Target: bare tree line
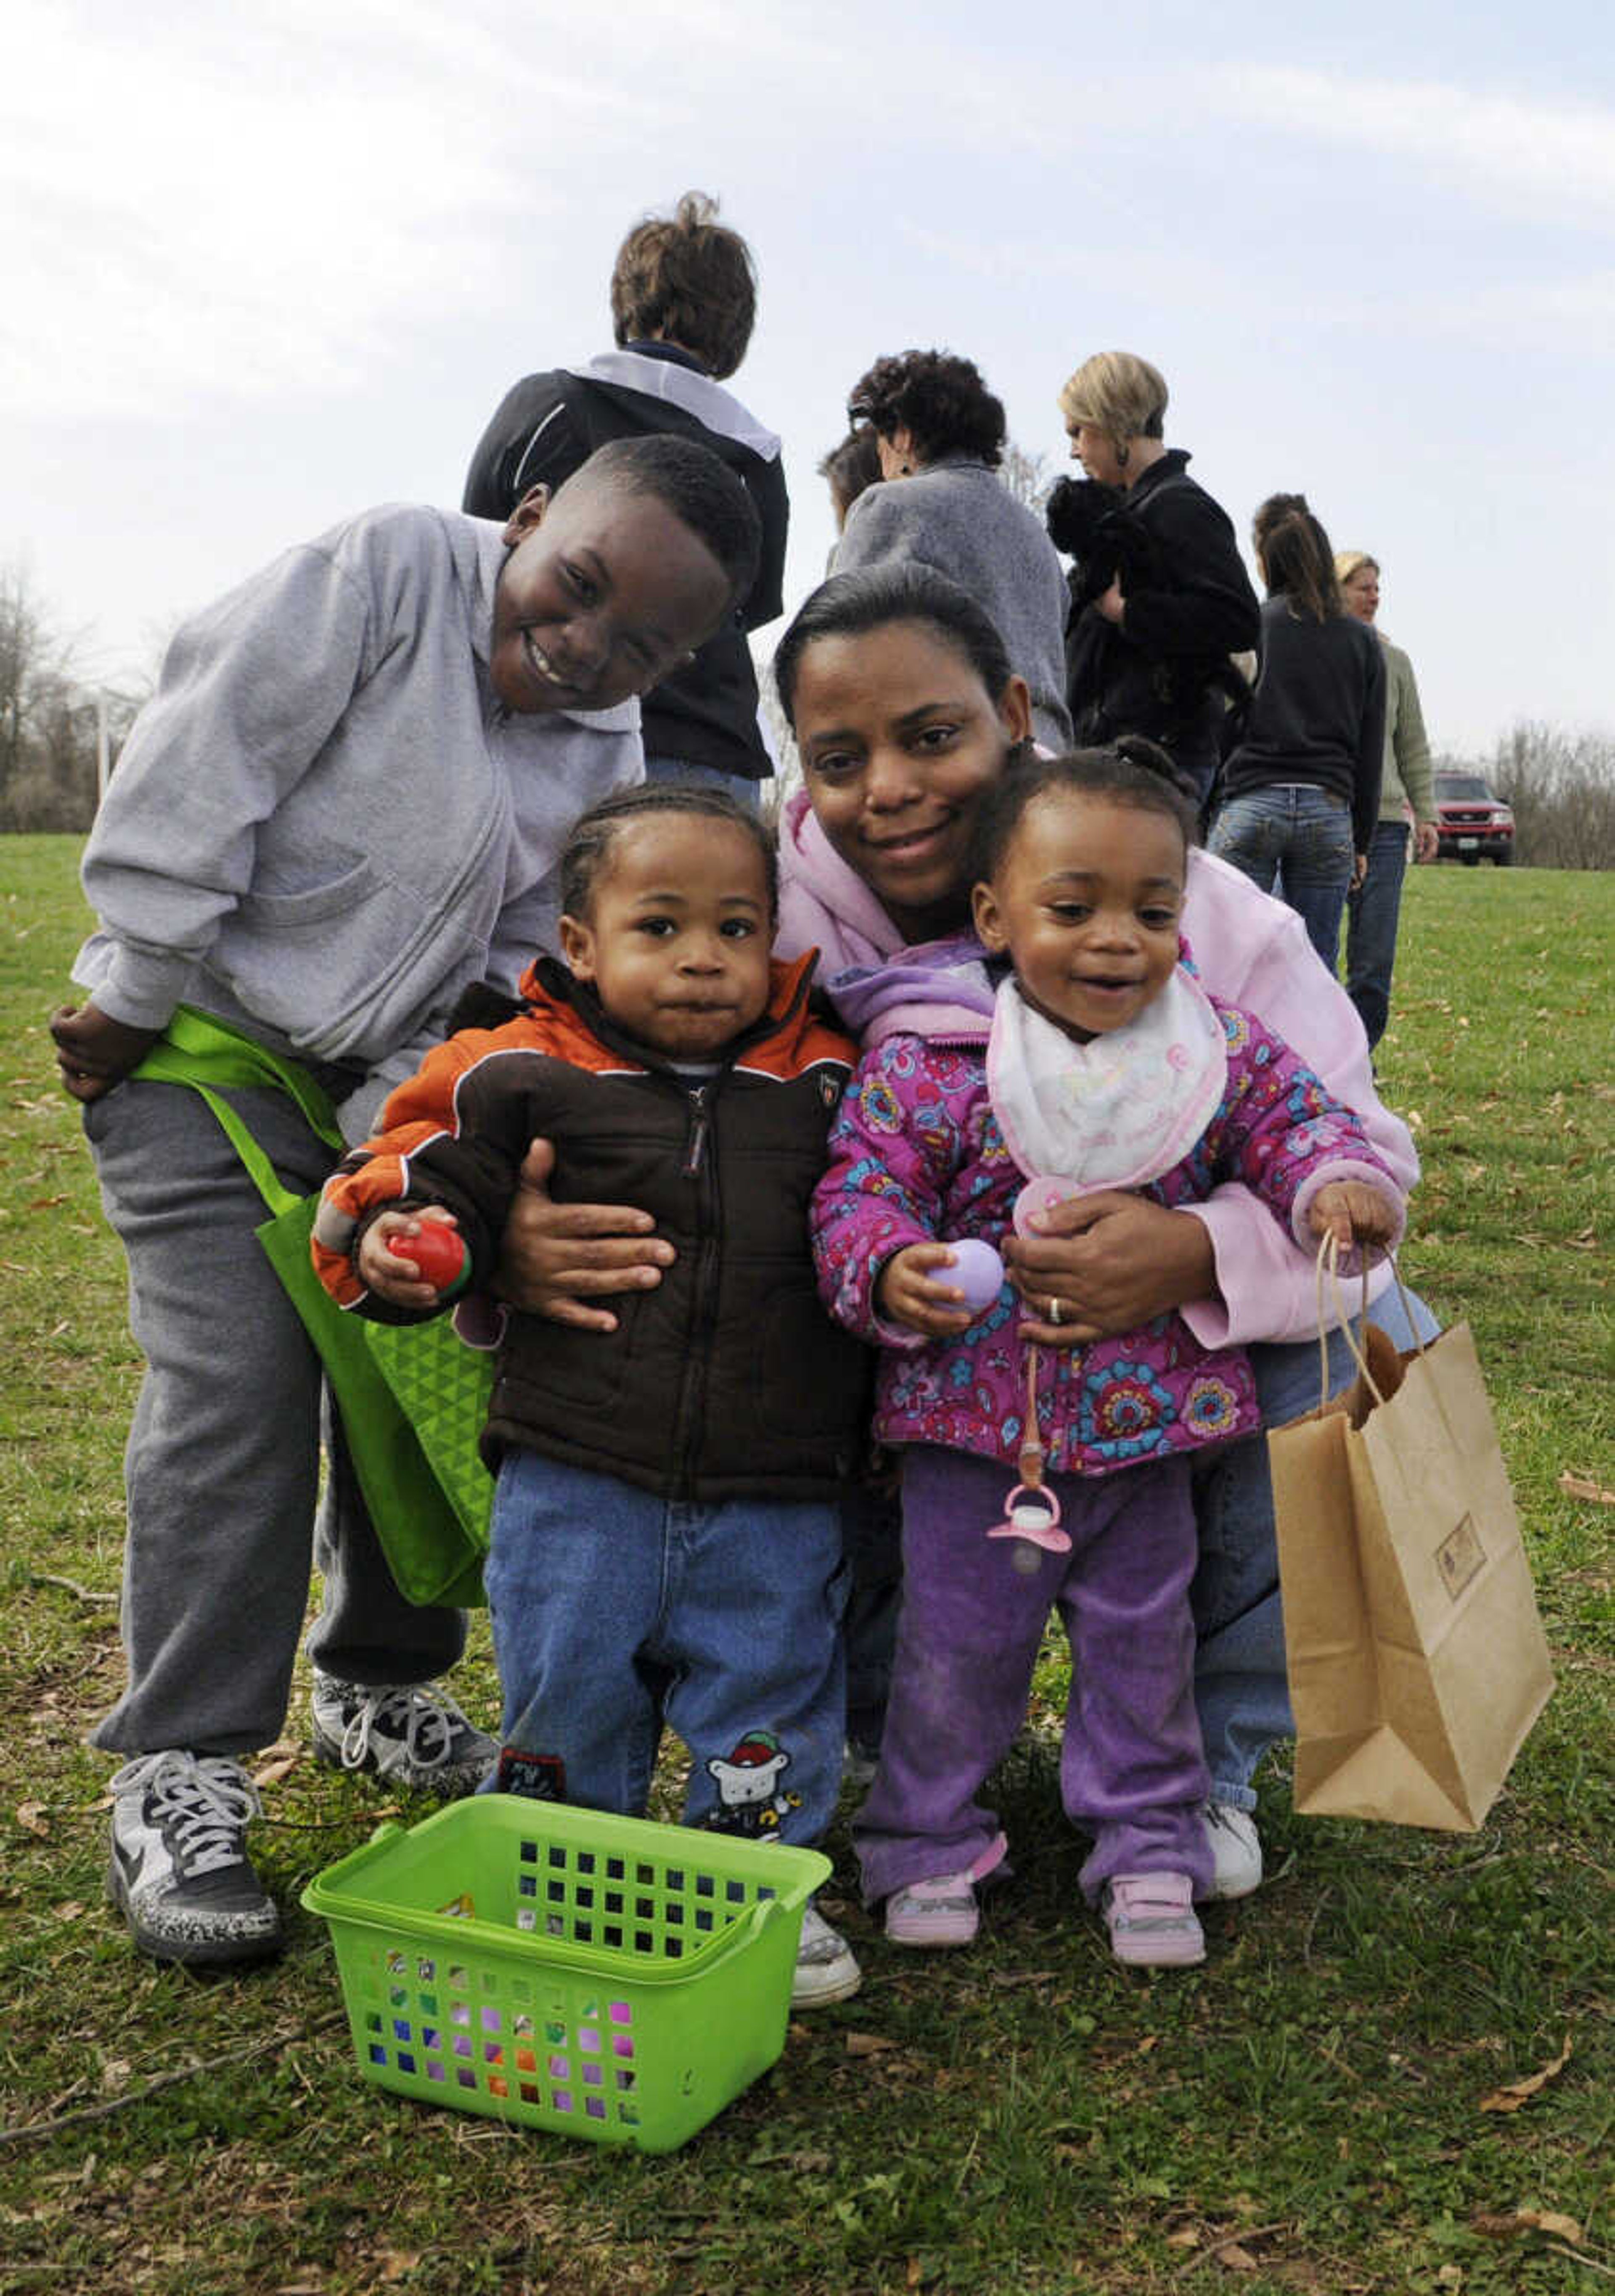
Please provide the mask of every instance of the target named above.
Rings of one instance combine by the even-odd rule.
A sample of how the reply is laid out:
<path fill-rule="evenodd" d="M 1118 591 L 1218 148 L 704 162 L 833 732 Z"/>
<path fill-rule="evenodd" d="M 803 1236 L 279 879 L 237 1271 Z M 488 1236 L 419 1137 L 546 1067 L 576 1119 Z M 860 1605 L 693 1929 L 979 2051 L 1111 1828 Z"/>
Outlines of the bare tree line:
<path fill-rule="evenodd" d="M 82 832 L 89 827 L 97 803 L 99 715 L 104 710 L 110 751 L 113 761 L 144 695 L 95 685 L 75 670 L 76 641 L 53 629 L 23 566 L 0 566 L 0 832 Z M 1565 731 L 1543 720 L 1521 721 L 1498 742 L 1491 758 L 1441 754 L 1437 765 L 1480 772 L 1515 813 L 1517 865 L 1566 869 L 1615 868 L 1615 734 Z M 763 709 L 781 765 L 781 793 L 800 777 L 794 750 L 767 669 L 762 672 Z M 1010 447 L 1004 480 L 1029 506 L 1037 506 L 1050 484 L 1045 463 Z"/>

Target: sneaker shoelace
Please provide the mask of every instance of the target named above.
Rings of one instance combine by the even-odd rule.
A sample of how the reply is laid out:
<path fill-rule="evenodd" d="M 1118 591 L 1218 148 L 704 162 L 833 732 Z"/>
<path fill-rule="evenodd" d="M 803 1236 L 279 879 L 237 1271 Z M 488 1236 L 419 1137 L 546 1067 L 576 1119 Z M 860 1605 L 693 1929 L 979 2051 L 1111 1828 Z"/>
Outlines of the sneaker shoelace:
<path fill-rule="evenodd" d="M 219 1871 L 241 1861 L 245 1854 L 242 1837 L 250 1820 L 263 1816 L 258 1791 L 236 1761 L 222 1757 L 196 1757 L 185 1751 L 172 1750 L 135 1760 L 119 1770 L 110 1784 L 113 1796 L 138 1789 L 147 1795 L 146 1821 L 162 1830 L 171 1841 L 176 1864 L 190 1877 Z"/>
<path fill-rule="evenodd" d="M 469 1726 L 454 1701 L 444 1693 L 430 1693 L 418 1685 L 365 1689 L 356 1685 L 352 1693 L 360 1702 L 345 1729 L 341 1743 L 343 1766 L 355 1769 L 365 1763 L 374 1731 L 402 1741 L 408 1762 L 425 1771 L 444 1766 L 450 1758 L 455 1730 Z"/>

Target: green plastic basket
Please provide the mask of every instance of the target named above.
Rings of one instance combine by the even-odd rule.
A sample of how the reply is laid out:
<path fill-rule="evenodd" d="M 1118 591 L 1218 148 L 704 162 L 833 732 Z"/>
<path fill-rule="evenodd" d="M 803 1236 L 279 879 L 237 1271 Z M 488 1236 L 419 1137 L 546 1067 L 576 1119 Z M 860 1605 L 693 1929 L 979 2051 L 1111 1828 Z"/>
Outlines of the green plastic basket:
<path fill-rule="evenodd" d="M 392 1824 L 307 1884 L 301 1903 L 329 1923 L 358 2067 L 372 2083 L 420 2100 L 570 2136 L 663 2152 L 682 2144 L 778 2058 L 783 2044 L 803 1906 L 832 1870 L 819 1852 L 496 1794 L 477 1794 L 406 1830 Z"/>

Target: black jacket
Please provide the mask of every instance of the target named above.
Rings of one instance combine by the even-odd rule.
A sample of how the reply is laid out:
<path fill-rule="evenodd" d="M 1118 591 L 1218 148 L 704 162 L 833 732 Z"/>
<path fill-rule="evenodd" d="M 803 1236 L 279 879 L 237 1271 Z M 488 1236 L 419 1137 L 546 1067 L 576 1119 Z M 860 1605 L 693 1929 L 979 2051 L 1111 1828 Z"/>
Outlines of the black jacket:
<path fill-rule="evenodd" d="M 742 437 L 726 435 L 668 398 L 587 373 L 559 370 L 529 376 L 513 386 L 496 410 L 472 458 L 461 507 L 470 514 L 504 522 L 524 495 L 541 482 L 556 488 L 599 447 L 616 439 L 668 433 L 688 437 L 716 453 L 745 482 L 763 525 L 762 558 L 754 588 L 718 634 L 642 701 L 646 756 L 672 758 L 751 779 L 767 778 L 775 769 L 757 727 L 758 685 L 746 633 L 780 616 L 789 508 L 783 463 Z M 683 360 L 676 362 L 711 394 L 714 414 L 739 405 Z M 617 355 L 625 370 L 652 365 L 637 355 Z M 752 439 L 769 436 L 753 425 Z"/>
<path fill-rule="evenodd" d="M 1222 688 L 1228 655 L 1256 647 L 1260 612 L 1226 512 L 1186 472 L 1187 453 L 1171 449 L 1143 473 L 1122 498 L 1127 521 L 1145 530 L 1155 571 L 1140 585 L 1123 573 L 1124 627 L 1117 628 L 1091 604 L 1077 603 L 1084 593 L 1084 570 L 1078 565 L 1072 578 L 1073 607 L 1066 638 L 1068 695 L 1077 741 L 1094 743 L 1134 732 L 1160 742 L 1206 790 L 1215 772 L 1226 703 Z"/>
<path fill-rule="evenodd" d="M 1291 611 L 1285 597 L 1270 597 L 1261 611 L 1260 669 L 1246 726 L 1224 769 L 1224 800 L 1273 785 L 1291 783 L 1320 787 L 1339 798 L 1352 809 L 1355 851 L 1367 853 L 1377 824 L 1382 772 L 1387 682 L 1383 650 L 1374 631 L 1346 612 L 1322 621 Z"/>
<path fill-rule="evenodd" d="M 791 1500 L 832 1497 L 862 1465 L 873 1357 L 832 1321 L 817 1299 L 808 1233 L 808 1203 L 824 1167 L 827 1128 L 857 1054 L 850 1040 L 819 1018 L 809 988 L 813 953 L 775 969 L 770 1009 L 711 1078 L 694 1084 L 607 1022 L 593 995 L 553 958 L 541 957 L 522 980 L 525 1010 L 500 1029 L 463 1030 L 430 1054 L 418 1074 L 389 1098 L 382 1133 L 351 1153 L 324 1192 L 315 1259 L 332 1292 L 357 1312 L 390 1322 L 421 1319 L 365 1296 L 349 1272 L 351 1244 L 381 1210 L 431 1202 L 453 1212 L 471 1250 L 474 1283 L 489 1277 L 527 1144 L 540 1135 L 555 1144 L 554 1200 L 636 1205 L 678 1254 L 654 1290 L 612 1296 L 615 1332 L 577 1332 L 535 1315 L 508 1316 L 482 1447 L 491 1467 L 512 1444 L 675 1498 L 709 1504 L 757 1494 Z"/>

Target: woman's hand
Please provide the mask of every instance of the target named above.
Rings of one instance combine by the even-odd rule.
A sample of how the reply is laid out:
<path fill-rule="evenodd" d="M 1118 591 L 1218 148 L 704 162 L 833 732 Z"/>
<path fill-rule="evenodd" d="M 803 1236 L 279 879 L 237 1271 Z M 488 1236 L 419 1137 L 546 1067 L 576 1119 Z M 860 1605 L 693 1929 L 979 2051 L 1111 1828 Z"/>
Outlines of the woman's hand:
<path fill-rule="evenodd" d="M 608 1310 L 585 1305 L 588 1298 L 654 1288 L 676 1255 L 670 1244 L 654 1235 L 652 1217 L 635 1207 L 553 1202 L 547 1190 L 554 1165 L 553 1144 L 543 1138 L 533 1140 L 521 1168 L 519 1186 L 507 1218 L 494 1287 L 498 1295 L 521 1309 L 576 1329 L 611 1332 L 618 1328 L 617 1317 Z"/>
<path fill-rule="evenodd" d="M 1125 612 L 1125 600 L 1119 574 L 1112 581 L 1108 589 L 1094 601 L 1095 609 L 1102 617 L 1113 625 L 1120 627 Z"/>
<path fill-rule="evenodd" d="M 1360 890 L 1365 880 L 1368 868 L 1368 855 L 1360 851 L 1354 855 L 1353 866 L 1348 890 L 1354 893 Z"/>
<path fill-rule="evenodd" d="M 57 1066 L 67 1092 L 77 1100 L 87 1103 L 109 1093 L 135 1069 L 163 1032 L 125 1025 L 102 1013 L 91 1001 L 78 1007 L 62 1006 L 53 1012 L 48 1027 L 57 1048 Z"/>
<path fill-rule="evenodd" d="M 1215 1258 L 1209 1233 L 1199 1218 L 1129 1193 L 1110 1190 L 1058 1204 L 1034 1218 L 1035 1235 L 1007 1237 L 1003 1248 L 1007 1271 L 1031 1313 L 1021 1326 L 1023 1336 L 1045 1345 L 1072 1345 L 1138 1328 L 1166 1311 L 1217 1293 Z"/>
<path fill-rule="evenodd" d="M 881 1319 L 931 1338 L 953 1337 L 968 1328 L 973 1318 L 959 1284 L 947 1283 L 944 1272 L 955 1263 L 952 1246 L 940 1242 L 909 1246 L 898 1251 L 883 1266 L 874 1287 L 874 1305 Z"/>
<path fill-rule="evenodd" d="M 1421 821 L 1416 824 L 1414 834 L 1414 865 L 1432 863 L 1438 858 L 1439 847 L 1439 835 L 1438 824 L 1432 821 Z"/>

